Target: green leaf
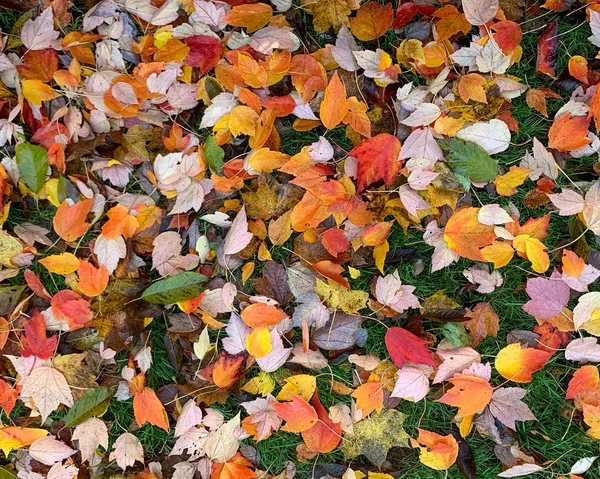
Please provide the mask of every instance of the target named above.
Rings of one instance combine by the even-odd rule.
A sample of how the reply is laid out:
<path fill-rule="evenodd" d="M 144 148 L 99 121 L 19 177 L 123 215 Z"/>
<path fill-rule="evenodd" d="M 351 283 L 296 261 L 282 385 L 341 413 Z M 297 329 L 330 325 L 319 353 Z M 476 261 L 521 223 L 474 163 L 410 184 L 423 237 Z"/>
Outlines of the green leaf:
<path fill-rule="evenodd" d="M 36 194 L 41 190 L 45 182 L 48 165 L 48 157 L 46 149 L 41 146 L 35 145 L 28 143 L 22 143 L 16 146 L 16 162 L 22 179 L 26 186 Z"/>
<path fill-rule="evenodd" d="M 220 175 L 223 169 L 225 153 L 223 149 L 216 142 L 215 138 L 211 134 L 208 138 L 204 146 L 204 151 L 207 162 L 210 169 L 214 172 Z"/>
<path fill-rule="evenodd" d="M 17 477 L 18 476 L 11 471 L 7 469 L 3 466 L 4 467 L 0 467 L 0 479 L 16 479 Z"/>
<path fill-rule="evenodd" d="M 202 293 L 204 284 L 209 280 L 204 275 L 192 272 L 185 272 L 174 276 L 163 279 L 153 284 L 144 291 L 141 298 L 148 302 L 156 304 L 171 304 L 198 296 Z"/>
<path fill-rule="evenodd" d="M 489 182 L 494 180 L 498 175 L 498 165 L 483 148 L 475 143 L 455 138 L 438 141 L 446 154 L 446 161 L 454 170 L 457 177 L 466 177 L 468 180 L 476 182 Z"/>
<path fill-rule="evenodd" d="M 64 418 L 66 425 L 71 427 L 82 423 L 92 417 L 101 417 L 106 411 L 114 393 L 113 388 L 104 387 L 100 387 L 89 391 L 81 398 L 77 400 Z"/>

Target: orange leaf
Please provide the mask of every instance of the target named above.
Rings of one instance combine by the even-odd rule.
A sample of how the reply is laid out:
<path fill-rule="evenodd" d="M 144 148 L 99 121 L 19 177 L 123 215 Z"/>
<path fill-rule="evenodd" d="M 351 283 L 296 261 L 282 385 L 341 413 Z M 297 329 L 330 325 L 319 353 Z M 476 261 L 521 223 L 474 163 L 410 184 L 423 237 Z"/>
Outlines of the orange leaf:
<path fill-rule="evenodd" d="M 361 41 L 370 41 L 378 38 L 385 34 L 392 25 L 394 14 L 392 4 L 388 3 L 382 5 L 376 2 L 370 2 L 361 6 L 357 13 L 356 17 L 350 18 L 350 28 L 352 33 Z"/>
<path fill-rule="evenodd" d="M 449 380 L 454 387 L 445 394 L 437 401 L 448 405 L 457 407 L 459 408 L 456 418 L 462 418 L 477 413 L 487 406 L 492 399 L 493 389 L 488 381 L 476 376 L 460 376 Z"/>
<path fill-rule="evenodd" d="M 249 326 L 253 328 L 261 326 L 274 326 L 287 317 L 287 315 L 282 311 L 274 306 L 260 302 L 259 303 L 255 303 L 248 306 L 242 311 L 241 316 L 242 320 Z"/>
<path fill-rule="evenodd" d="M 315 392 L 312 402 L 318 417 L 319 421 L 309 429 L 301 433 L 308 449 L 318 453 L 327 453 L 332 451 L 340 444 L 342 437 L 341 423 L 335 423 L 331 420 L 327 411 L 321 403 L 317 392 Z"/>
<path fill-rule="evenodd" d="M 242 373 L 242 369 L 245 358 L 245 354 L 230 355 L 222 351 L 215 362 L 202 369 L 199 373 L 202 376 L 209 379 L 217 386 L 225 389 L 231 386 L 238 381 Z"/>
<path fill-rule="evenodd" d="M 313 268 L 318 272 L 327 278 L 331 279 L 341 285 L 348 289 L 351 289 L 349 284 L 347 280 L 341 276 L 341 273 L 345 271 L 343 267 L 337 264 L 327 260 L 325 260 L 312 264 Z"/>
<path fill-rule="evenodd" d="M 489 245 L 493 242 L 496 237 L 493 226 L 489 226 L 481 224 L 478 219 L 479 208 L 470 207 L 466 207 L 456 211 L 450 218 L 447 223 L 444 232 L 444 238 L 450 249 L 461 256 L 476 261 L 485 261 L 480 251 L 482 247 Z"/>
<path fill-rule="evenodd" d="M 586 117 L 573 117 L 568 113 L 564 113 L 554 121 L 548 133 L 549 147 L 562 152 L 572 151 L 587 145 L 592 141 L 587 138 L 590 122 L 590 118 Z"/>
<path fill-rule="evenodd" d="M 158 398 L 154 390 L 148 387 L 144 387 L 141 391 L 135 394 L 133 401 L 134 416 L 137 423 L 140 427 L 147 422 L 163 429 L 168 433 L 169 431 L 169 423 L 167 414 L 165 408 Z"/>
<path fill-rule="evenodd" d="M 338 228 L 330 228 L 321 235 L 321 241 L 326 250 L 333 256 L 337 256 L 341 253 L 346 252 L 351 245 L 345 236 L 344 231 Z"/>
<path fill-rule="evenodd" d="M 470 32 L 472 27 L 463 13 L 460 13 L 454 5 L 447 5 L 436 10 L 434 14 L 434 17 L 439 19 L 436 24 L 436 28 L 438 35 L 438 43 L 448 39 L 460 31 L 466 34 Z"/>
<path fill-rule="evenodd" d="M 600 381 L 598 369 L 595 365 L 587 365 L 577 369 L 569 382 L 565 398 L 569 400 L 593 390 L 596 389 Z"/>
<path fill-rule="evenodd" d="M 328 129 L 334 128 L 340 124 L 347 114 L 349 110 L 349 104 L 346 95 L 346 90 L 337 73 L 335 72 L 329 83 L 329 84 L 325 90 L 325 95 L 320 107 L 320 118 L 324 126 Z"/>
<path fill-rule="evenodd" d="M 369 246 L 378 246 L 383 244 L 388 236 L 390 232 L 393 225 L 393 221 L 388 222 L 380 222 L 373 225 L 369 225 L 363 232 L 361 236 L 361 240 L 364 245 Z"/>
<path fill-rule="evenodd" d="M 364 383 L 353 392 L 351 396 L 356 399 L 356 407 L 362 410 L 362 418 L 367 416 L 374 411 L 380 412 L 383 407 L 383 402 L 384 398 L 383 391 L 383 387 L 381 383 L 377 381 Z"/>
<path fill-rule="evenodd" d="M 250 469 L 252 467 L 252 463 L 238 452 L 237 452 L 234 457 L 225 463 L 212 462 L 212 470 L 211 479 L 252 479 L 257 477 L 257 473 Z"/>
<path fill-rule="evenodd" d="M 396 179 L 399 173 L 401 164 L 399 158 L 401 147 L 400 141 L 393 135 L 386 133 L 382 133 L 374 137 L 364 141 L 350 151 L 349 156 L 355 157 L 358 162 L 357 171 L 358 180 L 357 193 L 360 193 L 369 185 L 379 180 L 383 179 L 388 186 Z"/>
<path fill-rule="evenodd" d="M 581 258 L 575 253 L 569 250 L 563 250 L 562 263 L 562 271 L 569 276 L 576 278 L 580 276 L 583 272 L 586 266 L 585 261 Z"/>
<path fill-rule="evenodd" d="M 86 232 L 90 225 L 85 221 L 93 203 L 93 199 L 87 199 L 69 206 L 66 200 L 60 205 L 53 219 L 53 223 L 54 229 L 59 236 L 66 241 L 70 242 L 78 239 Z"/>
<path fill-rule="evenodd" d="M 258 30 L 268 24 L 273 12 L 271 6 L 263 3 L 257 3 L 255 4 L 251 4 L 237 5 L 232 8 L 227 15 L 223 18 L 222 22 L 233 26 L 246 28 L 248 33 Z"/>
<path fill-rule="evenodd" d="M 292 401 L 283 403 L 270 403 L 276 412 L 287 424 L 280 429 L 283 431 L 298 433 L 308 430 L 316 424 L 318 420 L 318 416 L 315 408 L 299 396 L 292 395 Z"/>
<path fill-rule="evenodd" d="M 11 329 L 10 323 L 3 317 L 0 316 L 0 352 L 4 347 L 8 339 Z"/>
<path fill-rule="evenodd" d="M 476 73 L 473 73 L 462 76 L 458 85 L 458 91 L 461 98 L 464 102 L 468 102 L 470 99 L 483 103 L 487 103 L 486 93 L 484 87 L 487 82 L 484 77 Z"/>
<path fill-rule="evenodd" d="M 165 45 L 158 50 L 155 56 L 155 62 L 182 62 L 186 57 L 190 51 L 190 47 L 181 41 L 174 38 L 170 38 Z"/>
<path fill-rule="evenodd" d="M 68 324 L 71 330 L 73 331 L 82 327 L 92 320 L 93 316 L 89 302 L 85 300 L 75 292 L 68 290 L 62 290 L 52 297 L 51 303 L 52 313 L 58 320 L 64 319 Z"/>
<path fill-rule="evenodd" d="M 36 440 L 46 436 L 48 431 L 41 429 L 18 427 L 8 426 L 10 427 L 0 427 L 0 448 L 7 457 L 11 450 L 20 448 L 31 445 Z"/>
<path fill-rule="evenodd" d="M 79 274 L 79 280 L 77 287 L 84 295 L 92 297 L 100 295 L 107 287 L 109 279 L 109 275 L 106 267 L 102 265 L 98 268 L 96 268 L 90 263 L 86 261 L 81 261 L 79 265 L 78 276 Z"/>
<path fill-rule="evenodd" d="M 108 239 L 114 239 L 122 235 L 126 239 L 132 237 L 139 225 L 137 218 L 129 214 L 129 210 L 125 207 L 121 205 L 117 205 L 109 210 L 107 213 L 109 220 L 102 226 L 102 235 Z"/>
<path fill-rule="evenodd" d="M 514 343 L 505 347 L 496 355 L 495 366 L 499 374 L 506 379 L 516 382 L 523 383 L 529 383 L 532 379 L 532 373 L 542 369 L 547 362 L 552 357 L 552 352 L 547 352 L 539 349 L 529 348 L 521 348 L 520 343 Z"/>
<path fill-rule="evenodd" d="M 456 460 L 458 456 L 458 444 L 456 440 L 451 434 L 444 436 L 428 431 L 417 428 L 419 434 L 417 441 L 420 445 L 420 462 L 429 467 L 436 470 L 447 470 Z"/>
<path fill-rule="evenodd" d="M 9 416 L 15 405 L 18 395 L 17 389 L 11 387 L 9 384 L 2 380 L 0 380 L 0 406 L 4 411 Z"/>

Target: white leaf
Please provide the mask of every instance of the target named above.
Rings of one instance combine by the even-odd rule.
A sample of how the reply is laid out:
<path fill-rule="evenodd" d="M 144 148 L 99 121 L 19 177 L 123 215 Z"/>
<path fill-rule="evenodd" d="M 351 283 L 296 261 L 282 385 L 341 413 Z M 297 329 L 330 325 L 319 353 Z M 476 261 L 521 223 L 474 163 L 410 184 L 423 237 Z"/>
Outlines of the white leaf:
<path fill-rule="evenodd" d="M 200 0 L 194 0 L 194 12 L 190 15 L 190 19 L 195 22 L 199 22 L 209 26 L 210 27 L 215 30 L 222 30 L 226 25 L 222 21 L 230 9 L 229 5 L 223 2 L 216 2 Z"/>
<path fill-rule="evenodd" d="M 135 356 L 134 359 L 137 363 L 138 367 L 143 373 L 147 372 L 150 368 L 152 364 L 153 360 L 152 361 L 151 347 L 147 346 L 142 348 Z"/>
<path fill-rule="evenodd" d="M 407 118 L 401 121 L 402 124 L 412 127 L 416 127 L 428 125 L 436 120 L 441 115 L 441 111 L 439 107 L 432 103 L 422 103 L 417 107 L 415 111 L 410 114 Z"/>
<path fill-rule="evenodd" d="M 558 171 L 556 163 L 553 156 L 535 136 L 533 142 L 533 156 L 527 154 L 518 166 L 534 170 L 529 176 L 531 180 L 535 181 L 542 175 L 554 180 L 558 177 Z"/>
<path fill-rule="evenodd" d="M 583 211 L 583 217 L 588 228 L 597 235 L 600 235 L 600 181 L 594 183 L 585 196 L 585 201 Z"/>
<path fill-rule="evenodd" d="M 252 330 L 245 324 L 237 313 L 232 312 L 226 329 L 227 337 L 222 340 L 223 348 L 230 354 L 237 354 L 246 350 L 246 337 Z"/>
<path fill-rule="evenodd" d="M 47 475 L 47 479 L 73 479 L 78 473 L 79 469 L 74 466 L 70 465 L 63 465 L 59 463 L 55 463 L 49 470 Z"/>
<path fill-rule="evenodd" d="M 499 477 L 506 478 L 510 478 L 523 476 L 538 472 L 544 471 L 544 468 L 535 464 L 522 464 L 510 468 L 503 472 L 497 475 Z"/>
<path fill-rule="evenodd" d="M 240 426 L 240 412 L 236 416 L 208 435 L 205 446 L 205 450 L 206 456 L 214 461 L 221 462 L 226 462 L 234 456 L 239 447 L 239 442 L 234 433 Z"/>
<path fill-rule="evenodd" d="M 412 171 L 407 179 L 409 185 L 413 190 L 420 191 L 426 190 L 428 185 L 439 176 L 439 173 L 435 172 L 428 171 L 421 168 L 417 168 Z"/>
<path fill-rule="evenodd" d="M 409 184 L 404 184 L 399 187 L 398 192 L 402 203 L 408 213 L 414 216 L 417 216 L 419 210 L 426 210 L 430 208 L 430 205 L 419 195 L 417 191 L 413 190 Z"/>
<path fill-rule="evenodd" d="M 570 471 L 571 474 L 577 474 L 575 475 L 583 474 L 588 471 L 593 464 L 599 456 L 593 456 L 589 457 L 585 457 L 577 461 L 572 467 Z"/>
<path fill-rule="evenodd" d="M 382 277 L 377 278 L 375 295 L 378 302 L 393 309 L 398 312 L 401 313 L 410 308 L 418 308 L 421 306 L 418 299 L 414 294 L 415 287 L 410 285 L 403 285 L 397 270 L 393 273 Z"/>
<path fill-rule="evenodd" d="M 252 35 L 248 41 L 248 45 L 252 47 L 255 50 L 266 55 L 272 54 L 274 49 L 283 50 L 292 52 L 298 49 L 300 45 L 300 41 L 294 33 L 292 28 L 288 27 L 269 26 L 259 30 Z"/>
<path fill-rule="evenodd" d="M 214 126 L 221 118 L 232 111 L 234 107 L 238 104 L 237 100 L 232 93 L 227 93 L 225 92 L 218 95 L 212 99 L 212 103 L 204 110 L 200 126 L 200 129 Z"/>
<path fill-rule="evenodd" d="M 585 205 L 585 200 L 580 194 L 567 188 L 563 188 L 561 193 L 548 195 L 549 198 L 554 205 L 559 209 L 558 214 L 561 216 L 569 216 L 577 214 L 583 210 Z"/>
<path fill-rule="evenodd" d="M 514 222 L 512 218 L 500 205 L 496 204 L 489 204 L 481 207 L 478 213 L 478 221 L 483 224 L 490 226 L 497 225 L 501 225 Z"/>
<path fill-rule="evenodd" d="M 476 57 L 476 64 L 480 72 L 485 73 L 490 72 L 498 74 L 504 74 L 510 65 L 511 57 L 507 55 L 504 55 L 502 51 L 494 39 L 490 38 L 484 47 L 481 49 Z"/>
<path fill-rule="evenodd" d="M 420 365 L 406 363 L 402 368 L 397 371 L 397 380 L 393 391 L 390 397 L 397 397 L 417 402 L 424 398 L 429 390 L 429 377 L 433 371 L 432 366 Z"/>
<path fill-rule="evenodd" d="M 498 11 L 499 5 L 499 0 L 462 0 L 463 11 L 467 20 L 471 25 L 478 26 L 484 25 L 495 17 Z"/>
<path fill-rule="evenodd" d="M 585 338 L 580 338 L 572 340 L 567 346 L 565 352 L 565 358 L 568 360 L 582 362 L 582 363 L 589 362 L 593 362 L 600 363 L 600 346 L 596 338 L 592 337 L 587 337 Z"/>
<path fill-rule="evenodd" d="M 443 362 L 439 367 L 432 384 L 437 384 L 451 378 L 456 374 L 461 372 L 472 364 L 477 363 L 481 361 L 481 357 L 479 353 L 471 348 L 467 347 L 454 349 L 438 349 L 437 354 L 442 358 Z"/>
<path fill-rule="evenodd" d="M 196 471 L 196 465 L 192 463 L 188 462 L 180 462 L 173 466 L 175 470 L 172 476 L 172 479 L 193 479 L 195 475 Z"/>
<path fill-rule="evenodd" d="M 471 141 L 479 145 L 483 148 L 490 154 L 498 153 L 506 150 L 510 146 L 511 134 L 506 124 L 501 120 L 493 119 L 488 122 L 477 122 L 470 126 L 459 131 L 456 136 L 464 140 Z"/>
<path fill-rule="evenodd" d="M 339 31 L 336 39 L 335 46 L 332 47 L 331 52 L 334 59 L 342 69 L 353 72 L 358 69 L 358 64 L 353 54 L 353 52 L 362 50 L 358 44 L 346 25 L 342 25 Z"/>
<path fill-rule="evenodd" d="M 592 36 L 588 37 L 588 40 L 594 45 L 600 47 L 600 13 L 594 10 L 590 10 L 590 18 L 589 22 L 592 33 Z"/>
<path fill-rule="evenodd" d="M 208 333 L 208 329 L 206 326 L 200 335 L 198 339 L 193 345 L 193 349 L 194 353 L 201 362 L 202 360 L 209 349 L 211 344 Z"/>
<path fill-rule="evenodd" d="M 94 252 L 97 256 L 99 265 L 105 266 L 109 274 L 112 274 L 115 270 L 120 259 L 127 257 L 127 247 L 122 235 L 114 239 L 109 239 L 101 234 L 95 239 Z"/>
<path fill-rule="evenodd" d="M 139 440 L 131 433 L 126 432 L 119 436 L 113 445 L 113 451 L 110 453 L 109 460 L 115 460 L 118 466 L 123 470 L 130 466 L 134 465 L 136 461 L 144 463 L 144 454 L 143 447 Z"/>
<path fill-rule="evenodd" d="M 29 448 L 30 455 L 36 460 L 46 465 L 52 465 L 65 459 L 78 452 L 57 439 L 55 436 L 46 436 L 33 442 Z"/>
<path fill-rule="evenodd" d="M 51 7 L 47 7 L 35 20 L 28 19 L 23 26 L 21 32 L 21 36 L 24 46 L 31 50 L 42 50 L 50 47 L 52 42 L 58 38 L 59 32 L 54 30 L 54 21 Z"/>
<path fill-rule="evenodd" d="M 243 250 L 250 242 L 252 240 L 253 234 L 248 231 L 248 223 L 245 209 L 244 205 L 233 221 L 230 229 L 225 238 L 224 247 L 224 253 L 227 255 L 233 255 Z"/>
<path fill-rule="evenodd" d="M 467 278 L 469 282 L 477 286 L 476 291 L 480 293 L 487 294 L 492 293 L 495 289 L 503 284 L 503 277 L 499 270 L 494 270 L 490 273 L 488 265 L 486 264 L 478 263 L 463 271 L 463 275 Z"/>
<path fill-rule="evenodd" d="M 291 348 L 284 348 L 282 340 L 277 330 L 278 329 L 272 329 L 270 337 L 270 341 L 272 345 L 272 349 L 267 356 L 256 358 L 257 363 L 261 370 L 265 372 L 273 372 L 280 368 L 286 361 L 291 353 Z"/>
<path fill-rule="evenodd" d="M 432 161 L 432 162 L 443 161 L 444 157 L 441 149 L 437 143 L 434 136 L 434 130 L 427 126 L 426 128 L 414 130 L 406 139 L 403 143 L 401 148 L 400 159 L 415 158 L 425 158 Z"/>
<path fill-rule="evenodd" d="M 573 310 L 573 321 L 576 329 L 578 329 L 591 319 L 597 310 L 600 309 L 600 292 L 591 292 L 583 295 L 578 299 L 578 303 Z"/>
<path fill-rule="evenodd" d="M 202 423 L 203 414 L 201 409 L 196 405 L 194 400 L 190 399 L 185 403 L 177 420 L 174 435 L 175 438 L 179 437 L 193 428 Z"/>
<path fill-rule="evenodd" d="M 63 374 L 51 366 L 39 366 L 32 371 L 25 379 L 21 393 L 21 397 L 28 397 L 32 398 L 42 417 L 42 422 L 45 422 L 50 413 L 56 410 L 61 403 L 69 407 L 73 405 L 73 397 L 69 386 Z"/>
<path fill-rule="evenodd" d="M 328 161 L 332 159 L 334 155 L 334 151 L 333 147 L 329 141 L 324 137 L 320 137 L 318 141 L 314 142 L 309 146 L 307 151 L 311 159 L 316 163 L 323 163 Z"/>
<path fill-rule="evenodd" d="M 101 446 L 106 449 L 108 448 L 108 434 L 107 427 L 104 421 L 95 417 L 93 417 L 76 426 L 71 439 L 78 441 L 78 445 L 82 456 L 82 460 L 91 462 L 97 448 Z"/>

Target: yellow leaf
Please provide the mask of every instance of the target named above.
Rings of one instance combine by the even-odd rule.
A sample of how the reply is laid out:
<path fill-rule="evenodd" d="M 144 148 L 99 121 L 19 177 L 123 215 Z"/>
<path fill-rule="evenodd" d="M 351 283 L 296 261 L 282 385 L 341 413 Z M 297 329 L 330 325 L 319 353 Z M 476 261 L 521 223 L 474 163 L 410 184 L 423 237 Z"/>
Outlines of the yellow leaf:
<path fill-rule="evenodd" d="M 525 255 L 532 264 L 532 269 L 538 273 L 544 273 L 550 267 L 550 262 L 546 246 L 538 239 L 527 234 L 523 234 L 515 237 L 513 241 L 513 245 L 517 252 Z"/>
<path fill-rule="evenodd" d="M 384 274 L 385 262 L 387 254 L 389 250 L 389 244 L 386 239 L 382 244 L 375 246 L 373 250 L 373 256 L 377 267 L 382 274 Z"/>
<path fill-rule="evenodd" d="M 13 268 L 16 266 L 12 264 L 11 259 L 14 256 L 23 252 L 23 248 L 20 242 L 15 238 L 11 236 L 7 233 L 0 230 L 0 264 L 9 268 Z"/>
<path fill-rule="evenodd" d="M 494 241 L 492 244 L 481 249 L 481 253 L 485 261 L 493 263 L 495 269 L 500 268 L 508 264 L 514 256 L 514 250 L 511 245 L 507 242 Z"/>
<path fill-rule="evenodd" d="M 271 150 L 268 148 L 260 148 L 247 157 L 247 161 L 253 172 L 259 173 L 263 172 L 270 173 L 274 170 L 279 168 L 285 164 L 289 159 L 289 155 L 276 151 Z"/>
<path fill-rule="evenodd" d="M 257 358 L 263 357 L 269 354 L 272 349 L 272 345 L 270 339 L 271 334 L 267 326 L 261 326 L 254 329 L 246 338 L 246 348 L 249 354 Z"/>
<path fill-rule="evenodd" d="M 305 374 L 292 376 L 285 379 L 286 383 L 277 396 L 277 400 L 282 401 L 291 401 L 294 395 L 302 397 L 307 403 L 312 397 L 316 389 L 316 378 L 313 376 Z"/>
<path fill-rule="evenodd" d="M 255 134 L 256 127 L 256 123 L 258 119 L 258 114 L 251 108 L 247 106 L 241 105 L 234 108 L 229 115 L 229 122 L 228 126 L 232 135 L 236 136 L 236 137 L 243 134 L 251 136 Z"/>
<path fill-rule="evenodd" d="M 242 270 L 242 281 L 245 282 L 250 278 L 255 268 L 255 264 L 254 262 L 250 262 L 243 265 Z"/>
<path fill-rule="evenodd" d="M 41 106 L 43 101 L 49 101 L 59 96 L 50 86 L 45 84 L 39 80 L 22 80 L 22 92 L 25 99 L 36 106 Z"/>
<path fill-rule="evenodd" d="M 511 196 L 517 193 L 516 187 L 522 185 L 529 175 L 534 170 L 514 166 L 513 165 L 507 173 L 496 178 L 494 182 L 498 194 L 502 196 Z"/>
<path fill-rule="evenodd" d="M 329 278 L 327 283 L 317 278 L 315 290 L 319 296 L 327 302 L 331 308 L 341 310 L 349 314 L 357 314 L 362 309 L 366 307 L 369 295 L 364 291 L 349 290 Z"/>
<path fill-rule="evenodd" d="M 64 253 L 57 255 L 52 255 L 38 261 L 52 273 L 64 275 L 72 273 L 78 269 L 80 261 L 76 256 L 71 253 Z"/>
<path fill-rule="evenodd" d="M 260 395 L 264 397 L 272 393 L 275 387 L 275 382 L 271 375 L 265 372 L 260 372 L 259 374 L 250 380 L 240 389 L 251 394 Z"/>
<path fill-rule="evenodd" d="M 14 449 L 18 449 L 32 444 L 36 440 L 46 436 L 49 433 L 45 430 L 41 429 L 18 427 L 12 427 L 0 427 L 0 448 L 6 456 Z"/>
<path fill-rule="evenodd" d="M 352 12 L 360 7 L 360 0 L 301 0 L 302 8 L 313 16 L 313 24 L 316 31 L 320 33 L 325 33 L 332 27 L 337 31 L 343 25 L 348 25 L 348 17 Z"/>

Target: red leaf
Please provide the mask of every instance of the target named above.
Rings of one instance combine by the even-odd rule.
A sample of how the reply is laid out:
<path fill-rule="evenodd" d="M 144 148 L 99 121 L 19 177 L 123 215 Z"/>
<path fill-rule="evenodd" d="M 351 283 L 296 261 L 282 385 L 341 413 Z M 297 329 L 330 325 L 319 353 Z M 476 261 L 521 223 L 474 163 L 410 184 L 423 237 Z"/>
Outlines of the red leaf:
<path fill-rule="evenodd" d="M 25 334 L 21 336 L 22 350 L 22 355 L 25 357 L 35 356 L 41 359 L 48 359 L 52 357 L 57 345 L 58 336 L 46 337 L 46 325 L 43 317 L 36 308 L 30 319 L 25 323 L 24 328 Z"/>
<path fill-rule="evenodd" d="M 328 278 L 334 281 L 348 289 L 351 289 L 349 284 L 347 280 L 340 275 L 345 269 L 341 266 L 328 260 L 324 260 L 313 264 L 313 268 L 319 273 Z"/>
<path fill-rule="evenodd" d="M 386 346 L 395 365 L 401 369 L 405 362 L 410 362 L 416 364 L 435 365 L 432 352 L 425 346 L 431 343 L 416 336 L 407 330 L 400 327 L 391 327 L 386 333 L 385 340 Z"/>
<path fill-rule="evenodd" d="M 351 246 L 349 241 L 344 235 L 343 229 L 335 228 L 331 228 L 323 233 L 321 237 L 321 241 L 326 250 L 333 256 L 338 256 L 339 254 L 344 252 Z"/>
<path fill-rule="evenodd" d="M 185 62 L 188 66 L 197 67 L 199 68 L 199 76 L 203 75 L 212 69 L 219 61 L 223 54 L 223 48 L 219 41 L 211 37 L 202 35 L 197 35 L 184 39 L 184 42 L 190 47 L 190 51 L 187 56 Z"/>
<path fill-rule="evenodd" d="M 547 75 L 555 79 L 555 69 L 557 61 L 557 51 L 559 43 L 559 38 L 557 37 L 558 21 L 554 21 L 539 38 L 536 65 L 537 72 Z"/>
<path fill-rule="evenodd" d="M 50 301 L 51 297 L 44 287 L 38 277 L 30 270 L 25 270 L 24 274 L 24 278 L 27 284 L 32 291 L 39 297 L 48 301 Z"/>
<path fill-rule="evenodd" d="M 327 411 L 320 401 L 318 396 L 318 392 L 315 391 L 312 401 L 313 406 L 317 414 L 319 420 L 316 424 L 306 431 L 302 432 L 302 437 L 310 450 L 320 453 L 327 453 L 333 451 L 341 441 L 341 437 L 342 431 L 340 423 L 333 423 L 330 418 Z"/>
<path fill-rule="evenodd" d="M 11 387 L 9 384 L 2 380 L 0 380 L 0 407 L 4 410 L 7 415 L 9 415 L 15 406 L 18 395 L 17 389 Z"/>
<path fill-rule="evenodd" d="M 89 322 L 93 318 L 93 314 L 90 309 L 90 304 L 79 295 L 71 290 L 61 290 L 51 300 L 52 313 L 58 320 L 63 319 L 67 322 L 71 330 L 73 331 L 82 327 Z"/>
<path fill-rule="evenodd" d="M 400 140 L 392 135 L 387 133 L 383 133 L 364 141 L 350 151 L 349 156 L 356 158 L 358 162 L 357 171 L 358 179 L 357 192 L 360 193 L 369 185 L 379 180 L 383 179 L 388 186 L 395 180 L 399 173 L 401 164 L 399 157 L 401 146 Z"/>

